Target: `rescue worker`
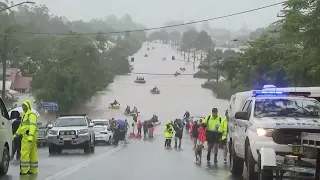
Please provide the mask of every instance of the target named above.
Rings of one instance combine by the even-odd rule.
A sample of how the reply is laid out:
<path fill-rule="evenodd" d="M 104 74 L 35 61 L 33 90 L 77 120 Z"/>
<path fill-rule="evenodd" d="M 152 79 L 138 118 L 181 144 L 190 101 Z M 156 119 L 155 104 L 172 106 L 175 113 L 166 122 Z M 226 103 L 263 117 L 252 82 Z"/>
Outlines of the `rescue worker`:
<path fill-rule="evenodd" d="M 167 124 L 166 123 L 164 131 L 165 133 L 165 147 L 167 148 L 171 148 L 171 142 L 174 130 L 173 124 L 171 120 L 169 120 Z"/>
<path fill-rule="evenodd" d="M 221 124 L 221 118 L 218 114 L 218 110 L 217 108 L 213 108 L 212 111 L 211 115 L 210 115 L 204 119 L 203 118 L 202 124 L 205 128 L 206 126 L 206 140 L 208 144 L 207 161 L 207 163 L 210 163 L 211 155 L 211 151 L 213 148 L 214 152 L 214 163 L 217 163 L 218 145 L 220 139 L 222 134 L 220 126 Z"/>
<path fill-rule="evenodd" d="M 13 136 L 13 139 L 20 135 L 22 136 L 21 145 L 20 169 L 20 175 L 35 174 L 39 173 L 38 172 L 38 159 L 37 142 L 38 138 L 37 125 L 37 115 L 32 112 L 31 113 L 31 108 L 30 103 L 26 101 L 22 103 L 22 108 L 24 112 L 24 115 L 22 119 L 21 124 L 16 132 Z"/>
<path fill-rule="evenodd" d="M 148 121 L 144 121 L 143 124 L 144 138 L 148 137 L 147 136 L 148 128 Z"/>
<path fill-rule="evenodd" d="M 222 119 L 220 127 L 219 126 L 219 131 L 222 132 L 222 137 L 221 135 L 220 143 L 224 151 L 223 154 L 224 159 L 224 163 L 227 163 L 227 140 L 228 126 L 228 122 L 227 117 L 226 117 Z"/>

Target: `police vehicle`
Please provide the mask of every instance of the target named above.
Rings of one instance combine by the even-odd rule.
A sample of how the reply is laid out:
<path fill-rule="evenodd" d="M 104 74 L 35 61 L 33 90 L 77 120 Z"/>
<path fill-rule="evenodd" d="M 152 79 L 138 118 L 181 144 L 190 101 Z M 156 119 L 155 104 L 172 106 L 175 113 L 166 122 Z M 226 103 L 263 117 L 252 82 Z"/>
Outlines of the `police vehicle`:
<path fill-rule="evenodd" d="M 258 170 L 257 164 L 259 155 L 260 148 L 270 148 L 274 150 L 279 159 L 284 156 L 293 153 L 293 148 L 288 144 L 301 143 L 301 132 L 314 133 L 320 133 L 320 102 L 313 98 L 310 98 L 311 92 L 293 91 L 279 91 L 276 87 L 265 86 L 263 90 L 254 90 L 235 94 L 231 97 L 229 111 L 229 131 L 228 138 L 230 157 L 230 170 L 233 175 L 242 175 L 245 163 L 246 164 L 248 180 L 257 180 Z"/>
<path fill-rule="evenodd" d="M 48 127 L 49 129 L 47 135 L 47 140 L 49 148 L 49 154 L 61 154 L 63 149 L 83 149 L 85 153 L 89 154 L 90 152 L 94 153 L 95 149 L 95 135 L 93 129 L 94 125 L 88 117 L 84 114 L 72 114 L 70 115 L 62 115 L 58 117 L 54 124 L 55 125 L 49 124 Z"/>
<path fill-rule="evenodd" d="M 92 122 L 94 125 L 95 140 L 96 143 L 103 142 L 109 145 L 111 145 L 113 140 L 113 133 L 110 128 L 108 120 L 102 119 L 93 119 Z"/>

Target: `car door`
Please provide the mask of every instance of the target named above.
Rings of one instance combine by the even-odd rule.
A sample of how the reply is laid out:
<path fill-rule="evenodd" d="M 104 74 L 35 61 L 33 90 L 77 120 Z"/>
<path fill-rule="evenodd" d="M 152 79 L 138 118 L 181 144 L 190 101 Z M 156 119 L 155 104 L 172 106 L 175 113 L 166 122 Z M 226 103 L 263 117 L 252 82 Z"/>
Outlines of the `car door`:
<path fill-rule="evenodd" d="M 245 144 L 246 136 L 249 125 L 249 120 L 239 120 L 238 124 L 240 132 L 239 131 L 239 135 L 240 151 L 243 156 L 245 155 Z M 250 99 L 246 101 L 246 106 L 243 107 L 242 111 L 247 112 L 248 112 L 248 116 L 250 112 L 251 114 L 252 102 L 253 102 L 252 99 Z M 250 117 L 249 115 L 248 117 Z"/>
<path fill-rule="evenodd" d="M 233 143 L 234 141 L 234 147 L 236 152 L 238 156 L 244 157 L 244 153 L 243 149 L 244 145 L 240 144 L 242 143 L 241 137 L 243 136 L 241 135 L 243 130 L 242 129 L 243 123 L 242 121 L 244 120 L 234 118 L 234 124 L 233 122 L 234 130 L 234 138 Z M 241 111 L 245 109 L 249 106 L 250 100 L 249 100 L 245 102 L 241 110 Z"/>
<path fill-rule="evenodd" d="M 1 152 L 0 158 L 2 158 L 2 156 L 4 145 L 7 142 L 9 145 L 10 150 L 12 147 L 12 124 L 9 119 L 8 113 L 4 103 L 0 97 L 0 113 L 1 111 L 0 120 L 0 154 Z"/>

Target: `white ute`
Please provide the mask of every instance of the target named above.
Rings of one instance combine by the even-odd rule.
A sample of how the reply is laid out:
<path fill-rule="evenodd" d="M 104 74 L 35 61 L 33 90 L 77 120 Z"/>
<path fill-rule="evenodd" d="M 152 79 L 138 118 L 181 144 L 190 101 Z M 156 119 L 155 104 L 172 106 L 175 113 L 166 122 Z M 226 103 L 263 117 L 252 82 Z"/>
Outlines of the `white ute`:
<path fill-rule="evenodd" d="M 257 180 L 259 155 L 260 151 L 268 151 L 273 150 L 277 156 L 278 160 L 283 160 L 283 156 L 292 154 L 293 148 L 288 144 L 301 144 L 301 132 L 314 133 L 320 133 L 320 103 L 309 95 L 319 97 L 317 93 L 303 92 L 298 90 L 291 92 L 292 88 L 281 88 L 282 91 L 279 91 L 275 87 L 262 90 L 250 91 L 239 93 L 232 96 L 230 100 L 229 115 L 229 131 L 228 138 L 230 157 L 230 169 L 232 174 L 239 177 L 243 173 L 244 161 L 247 169 L 247 180 Z M 269 162 L 265 163 L 274 165 L 275 161 L 272 156 Z M 264 157 L 263 161 L 269 160 Z M 269 149 L 261 149 L 263 148 L 269 148 Z"/>
<path fill-rule="evenodd" d="M 95 140 L 95 142 L 103 142 L 109 145 L 113 144 L 112 143 L 113 137 L 113 133 L 110 128 L 108 120 L 102 119 L 93 119 L 92 122 L 94 125 Z"/>
<path fill-rule="evenodd" d="M 88 117 L 84 113 L 79 115 L 62 115 L 58 117 L 54 125 L 50 124 L 48 126 L 49 129 L 47 134 L 47 138 L 49 149 L 49 154 L 61 154 L 63 149 L 83 149 L 85 153 L 89 154 L 90 152 L 94 153 L 95 147 L 95 138 L 93 129 L 94 125 Z"/>

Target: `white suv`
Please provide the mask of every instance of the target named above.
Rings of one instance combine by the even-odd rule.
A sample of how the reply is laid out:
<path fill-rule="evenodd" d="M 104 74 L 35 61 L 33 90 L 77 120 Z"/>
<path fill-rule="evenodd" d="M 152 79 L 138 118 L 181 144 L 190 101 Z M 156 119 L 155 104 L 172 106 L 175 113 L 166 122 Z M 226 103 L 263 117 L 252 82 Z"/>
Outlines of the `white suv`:
<path fill-rule="evenodd" d="M 247 180 L 257 180 L 257 166 L 259 151 L 262 147 L 274 149 L 280 161 L 282 156 L 291 154 L 293 149 L 289 144 L 301 144 L 301 132 L 320 133 L 320 104 L 316 99 L 294 95 L 296 93 L 285 92 L 275 92 L 261 90 L 263 91 L 253 91 L 253 96 L 247 99 L 242 107 L 233 117 L 231 115 L 229 122 L 229 139 L 230 161 L 230 169 L 233 175 L 240 175 L 243 173 L 244 163 L 245 162 L 247 169 Z"/>
<path fill-rule="evenodd" d="M 9 163 L 11 158 L 12 152 L 12 123 L 9 121 L 17 118 L 20 116 L 19 112 L 15 111 L 11 111 L 11 117 L 9 118 L 8 112 L 6 107 L 1 97 L 0 100 L 0 109 L 1 113 L 0 118 L 0 177 L 1 177 L 7 174 L 9 167 Z"/>
<path fill-rule="evenodd" d="M 49 154 L 61 154 L 63 149 L 83 149 L 85 153 L 89 154 L 91 152 L 93 153 L 95 150 L 95 137 L 93 129 L 94 124 L 91 121 L 84 113 L 80 115 L 65 115 L 59 116 L 54 125 L 49 124 L 48 127 L 49 129 L 47 134 L 47 138 L 49 149 Z"/>

